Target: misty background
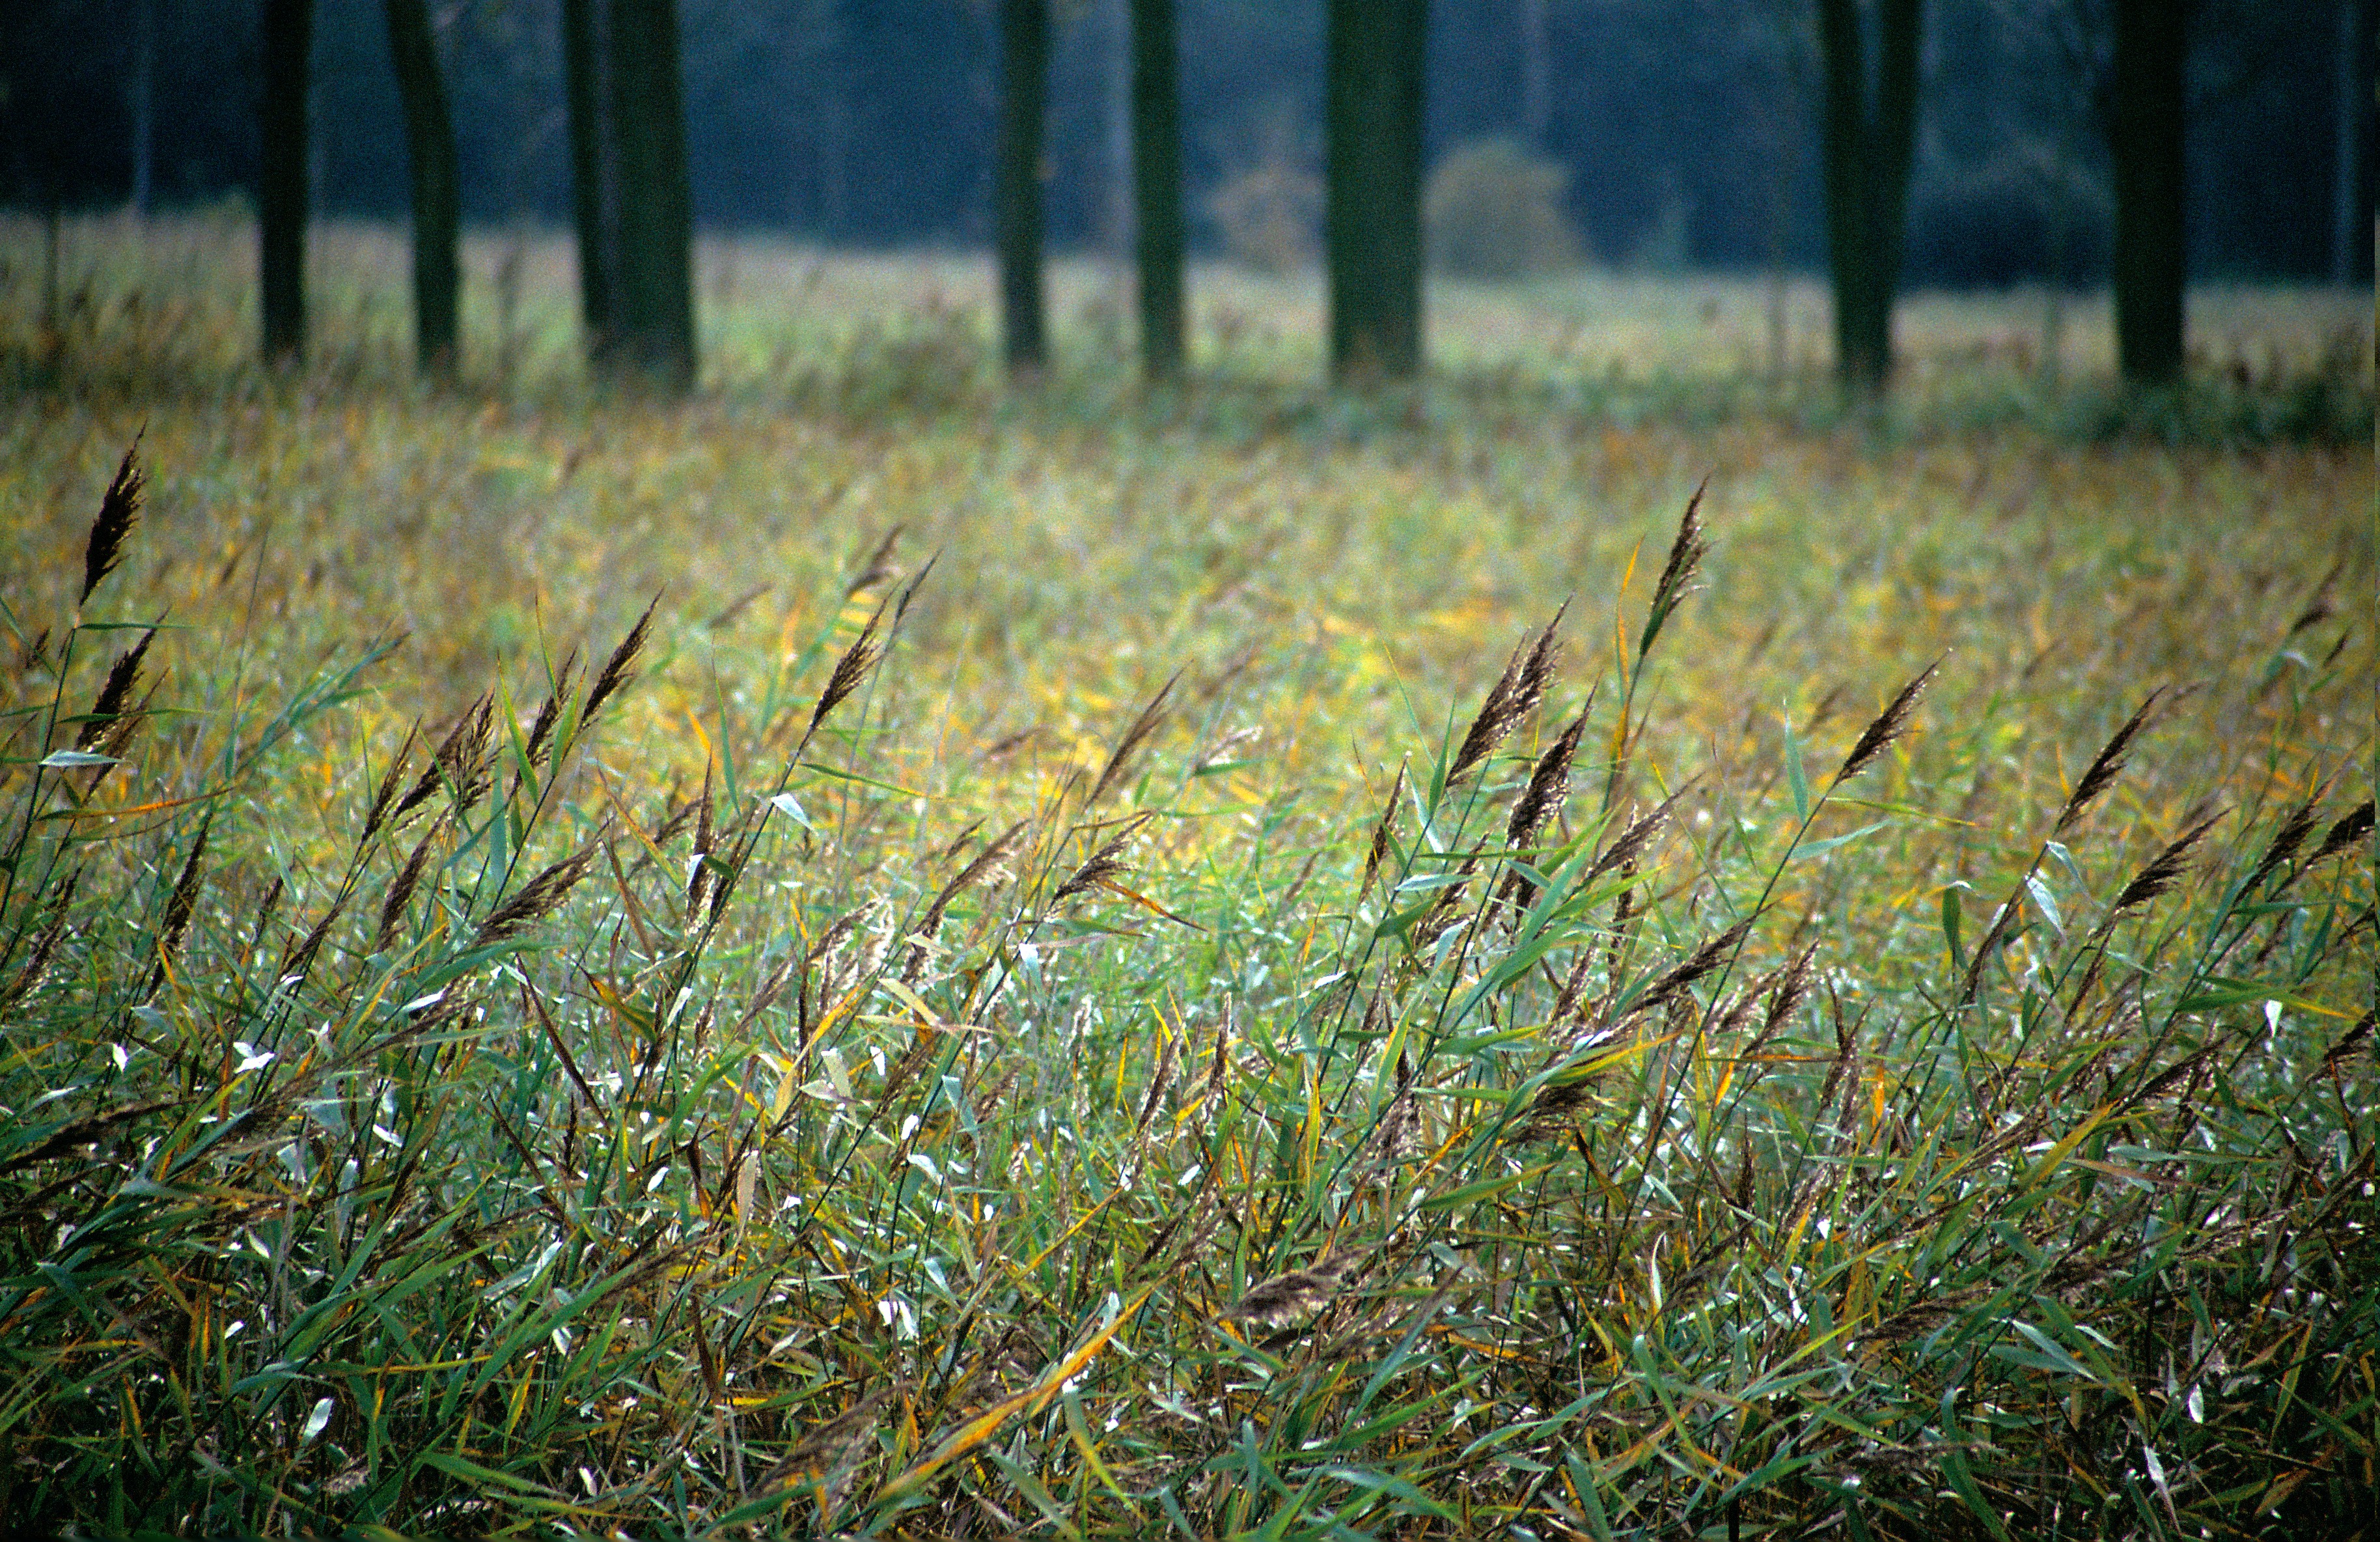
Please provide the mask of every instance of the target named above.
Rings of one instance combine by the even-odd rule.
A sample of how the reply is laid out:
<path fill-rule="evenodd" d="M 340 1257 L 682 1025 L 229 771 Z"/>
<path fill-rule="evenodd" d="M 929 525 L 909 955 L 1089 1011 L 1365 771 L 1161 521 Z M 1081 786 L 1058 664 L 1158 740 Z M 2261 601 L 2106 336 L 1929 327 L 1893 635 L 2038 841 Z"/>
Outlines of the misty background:
<path fill-rule="evenodd" d="M 1806 6 L 1702 0 L 1436 0 L 1430 14 L 1426 161 L 1488 140 L 1566 171 L 1556 194 L 1582 258 L 1618 268 L 1821 269 L 1824 260 L 1815 48 Z M 988 0 L 681 0 L 687 127 L 697 220 L 710 229 L 772 230 L 849 248 L 979 247 L 990 243 L 997 43 Z M 22 208 L 188 208 L 249 196 L 257 177 L 260 55 L 257 0 L 16 0 L 0 9 L 0 200 Z M 2093 103 L 2098 6 L 2086 0 L 1942 0 L 1926 12 L 1922 113 L 1907 239 L 1909 288 L 1985 288 L 2047 279 L 2091 287 L 2104 280 L 2111 217 L 2105 146 Z M 2374 256 L 2372 0 L 2204 0 L 2191 20 L 2189 265 L 2192 278 L 2371 282 Z M 1182 0 L 1184 188 L 1195 250 L 1263 265 L 1299 266 L 1319 241 L 1323 7 L 1254 0 Z M 570 196 L 556 0 L 450 0 L 433 7 L 459 144 L 465 215 L 478 225 L 567 223 Z M 1052 65 L 1045 196 L 1053 251 L 1124 250 L 1130 204 L 1124 0 L 1060 0 Z M 379 0 L 322 0 L 313 46 L 311 176 L 315 217 L 404 220 L 407 196 L 405 129 Z"/>

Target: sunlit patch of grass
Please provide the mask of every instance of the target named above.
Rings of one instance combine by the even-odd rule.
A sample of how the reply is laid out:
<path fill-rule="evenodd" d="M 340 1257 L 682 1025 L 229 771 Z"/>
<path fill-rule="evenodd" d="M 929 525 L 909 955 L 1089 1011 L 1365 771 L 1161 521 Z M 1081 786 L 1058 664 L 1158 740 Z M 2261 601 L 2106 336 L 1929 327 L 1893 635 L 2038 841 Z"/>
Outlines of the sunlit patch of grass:
<path fill-rule="evenodd" d="M 348 378 L 258 379 L 238 336 L 150 399 L 133 374 L 22 398 L 0 416 L 6 605 L 0 1315 L 11 1449 L 0 1509 L 32 1529 L 873 1535 L 2068 1535 L 2328 1534 L 2373 1524 L 2373 1101 L 2369 455 L 2063 442 L 2030 432 L 1806 433 L 1773 414 L 1635 425 L 1427 394 L 1414 413 L 1251 395 L 1250 422 L 1015 407 L 933 361 L 975 359 L 983 323 L 954 278 L 945 319 L 905 312 L 910 361 L 794 348 L 781 394 L 744 382 L 671 406 L 548 386 L 434 400 L 403 384 L 400 338 Z M 148 496 L 115 572 L 85 597 L 92 508 L 141 425 Z M 1701 483 L 1702 552 L 1676 520 Z"/>

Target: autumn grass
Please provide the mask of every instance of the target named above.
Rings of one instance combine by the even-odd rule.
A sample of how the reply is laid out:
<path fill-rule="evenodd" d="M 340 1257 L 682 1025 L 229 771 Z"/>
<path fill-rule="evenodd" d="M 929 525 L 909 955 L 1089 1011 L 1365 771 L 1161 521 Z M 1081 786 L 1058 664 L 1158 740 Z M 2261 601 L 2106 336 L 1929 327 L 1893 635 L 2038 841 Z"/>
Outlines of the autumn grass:
<path fill-rule="evenodd" d="M 780 400 L 733 383 L 679 407 L 542 388 L 435 400 L 325 362 L 306 379 L 60 383 L 0 412 L 6 622 L 0 1303 L 6 1514 L 26 1531 L 715 1536 L 2308 1536 L 2374 1526 L 2374 1343 L 2371 458 L 2308 444 L 2240 450 L 1960 430 L 1818 432 L 1773 414 L 1633 425 L 1442 395 L 1403 422 L 1319 400 L 1289 422 L 1019 408 L 988 398 Z"/>
<path fill-rule="evenodd" d="M 2111 316 L 2105 293 L 1909 294 L 1899 311 L 1900 376 L 1887 406 L 1847 408 L 1833 384 L 1827 292 L 1814 276 L 1645 275 L 1596 267 L 1500 287 L 1434 277 L 1427 291 L 1431 387 L 1389 405 L 1385 422 L 1569 413 L 1710 426 L 1757 418 L 1822 431 L 1849 421 L 1901 436 L 2015 426 L 2085 440 L 2133 434 L 2178 443 L 2362 442 L 2370 437 L 2374 390 L 2373 320 L 2367 294 L 2321 286 L 2206 284 L 2190 295 L 2191 387 L 2143 400 L 2115 389 Z M 999 371 L 992 273 L 973 252 L 837 252 L 763 235 L 718 234 L 698 243 L 697 284 L 707 385 L 755 404 L 881 420 L 1013 409 Z M 62 221 L 55 264 L 36 220 L 0 213 L 0 386 L 107 391 L 147 398 L 238 390 L 252 377 L 254 252 L 248 214 L 236 206 L 159 217 L 83 216 Z M 1053 365 L 1036 399 L 1043 412 L 1099 424 L 1129 410 L 1220 433 L 1366 429 L 1371 416 L 1321 392 L 1324 301 L 1318 276 L 1197 263 L 1190 281 L 1191 387 L 1148 399 L 1135 388 L 1128 275 L 1111 259 L 1072 254 L 1050 264 Z M 463 245 L 466 382 L 514 400 L 570 400 L 583 390 L 571 248 L 561 232 L 526 225 L 473 231 Z M 322 389 L 410 389 L 409 288 L 403 233 L 380 226 L 332 222 L 314 230 L 310 265 L 312 376 Z"/>

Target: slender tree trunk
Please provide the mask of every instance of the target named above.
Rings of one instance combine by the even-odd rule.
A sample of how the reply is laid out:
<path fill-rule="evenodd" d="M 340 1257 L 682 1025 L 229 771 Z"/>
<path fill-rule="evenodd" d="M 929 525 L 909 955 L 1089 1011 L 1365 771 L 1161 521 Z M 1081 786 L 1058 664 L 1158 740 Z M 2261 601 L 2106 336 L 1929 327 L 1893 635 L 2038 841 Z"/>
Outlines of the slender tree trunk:
<path fill-rule="evenodd" d="M 144 217 L 149 214 L 153 193 L 153 114 L 156 57 L 156 0 L 137 0 L 134 22 L 134 55 L 130 100 L 132 166 L 130 202 L 134 214 Z"/>
<path fill-rule="evenodd" d="M 596 0 L 562 0 L 561 19 L 582 329 L 590 363 L 606 364 L 613 351 L 614 247 L 609 157 L 605 153 L 604 72 Z"/>
<path fill-rule="evenodd" d="M 679 40 L 674 0 L 612 0 L 611 103 L 619 173 L 618 240 L 620 288 L 617 324 L 625 359 L 638 372 L 674 389 L 691 386 L 695 372 L 691 197 L 686 154 Z"/>
<path fill-rule="evenodd" d="M 1550 117 L 1550 67 L 1547 0 L 1520 0 L 1518 18 L 1521 53 L 1521 120 L 1524 138 L 1533 151 L 1547 152 Z"/>
<path fill-rule="evenodd" d="M 680 48 L 674 0 L 562 0 L 562 25 L 569 117 L 582 314 L 589 364 L 601 373 L 623 373 L 677 390 L 693 384 L 697 356 L 693 289 L 691 197 L 687 168 Z"/>
<path fill-rule="evenodd" d="M 426 377 L 451 381 L 457 368 L 460 283 L 458 255 L 460 207 L 456 148 L 427 0 L 384 0 L 393 62 L 406 116 L 411 177 L 412 273 L 418 368 Z"/>
<path fill-rule="evenodd" d="M 2116 0 L 2107 104 L 2116 211 L 2112 269 L 2119 366 L 2126 382 L 2142 386 L 2165 386 L 2180 381 L 2185 362 L 2185 81 L 2187 0 Z"/>
<path fill-rule="evenodd" d="M 1908 181 L 1914 146 L 1923 0 L 1876 0 L 1873 65 L 1857 0 L 1818 0 L 1818 30 L 1825 80 L 1823 119 L 1829 264 L 1833 288 L 1838 375 L 1847 392 L 1862 398 L 1880 394 L 1888 383 L 1894 361 L 1892 321 L 1902 255 Z"/>
<path fill-rule="evenodd" d="M 1041 177 L 1050 45 L 1050 0 L 1000 0 L 1001 81 L 995 177 L 995 226 L 1005 362 L 1012 376 L 1029 377 L 1042 370 L 1047 357 L 1042 263 L 1043 219 Z"/>
<path fill-rule="evenodd" d="M 1421 173 L 1427 0 L 1329 0 L 1327 15 L 1325 244 L 1329 283 L 1331 371 L 1335 380 L 1346 385 L 1410 377 L 1419 373 L 1423 356 Z"/>
<path fill-rule="evenodd" d="M 312 0 L 265 0 L 262 14 L 263 85 L 260 116 L 261 161 L 259 193 L 261 353 L 268 365 L 301 363 L 306 339 L 305 245 L 308 213 L 308 80 L 312 22 Z"/>
<path fill-rule="evenodd" d="M 1177 378 L 1185 365 L 1184 222 L 1183 209 L 1178 79 L 1178 43 L 1173 0 L 1132 0 L 1132 96 L 1138 300 L 1144 371 L 1152 381 Z"/>
<path fill-rule="evenodd" d="M 2362 215 L 2365 180 L 2362 160 L 2365 116 L 2373 104 L 2374 0 L 2341 0 L 2339 20 L 2338 53 L 2334 105 L 2333 239 L 2330 269 L 2333 283 L 2345 287 L 2355 282 L 2358 252 L 2370 250 L 2371 226 Z"/>

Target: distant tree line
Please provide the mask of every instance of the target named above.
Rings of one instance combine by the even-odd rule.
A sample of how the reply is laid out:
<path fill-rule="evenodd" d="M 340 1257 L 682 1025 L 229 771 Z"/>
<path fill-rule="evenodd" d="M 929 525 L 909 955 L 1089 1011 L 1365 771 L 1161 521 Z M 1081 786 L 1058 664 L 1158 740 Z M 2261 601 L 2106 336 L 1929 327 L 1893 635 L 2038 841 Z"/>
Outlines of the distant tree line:
<path fill-rule="evenodd" d="M 411 212 L 418 338 L 425 371 L 452 368 L 461 220 L 567 216 L 577 231 L 589 356 L 601 367 L 689 380 L 694 321 L 687 247 L 695 222 L 782 228 L 844 244 L 990 243 L 1000 255 L 1006 356 L 1028 374 L 1044 353 L 1039 271 L 1049 247 L 1130 251 L 1140 272 L 1141 330 L 1152 375 L 1182 367 L 1184 252 L 1223 237 L 1220 192 L 1261 176 L 1277 190 L 1316 182 L 1335 373 L 1344 378 L 1405 375 L 1420 366 L 1421 200 L 1427 168 L 1488 135 L 1560 167 L 1564 213 L 1610 262 L 1828 270 L 1845 386 L 1873 392 L 1890 375 L 1893 299 L 1909 283 L 2115 282 L 2125 373 L 2151 383 L 2180 373 L 2184 275 L 2273 275 L 2369 282 L 2372 261 L 2374 0 L 1322 0 L 1298 6 L 1208 0 L 407 0 L 321 7 L 310 0 L 19 0 L 0 8 L 0 199 L 36 208 L 194 202 L 249 189 L 261 228 L 266 353 L 284 358 L 303 348 L 302 237 L 311 215 Z"/>

